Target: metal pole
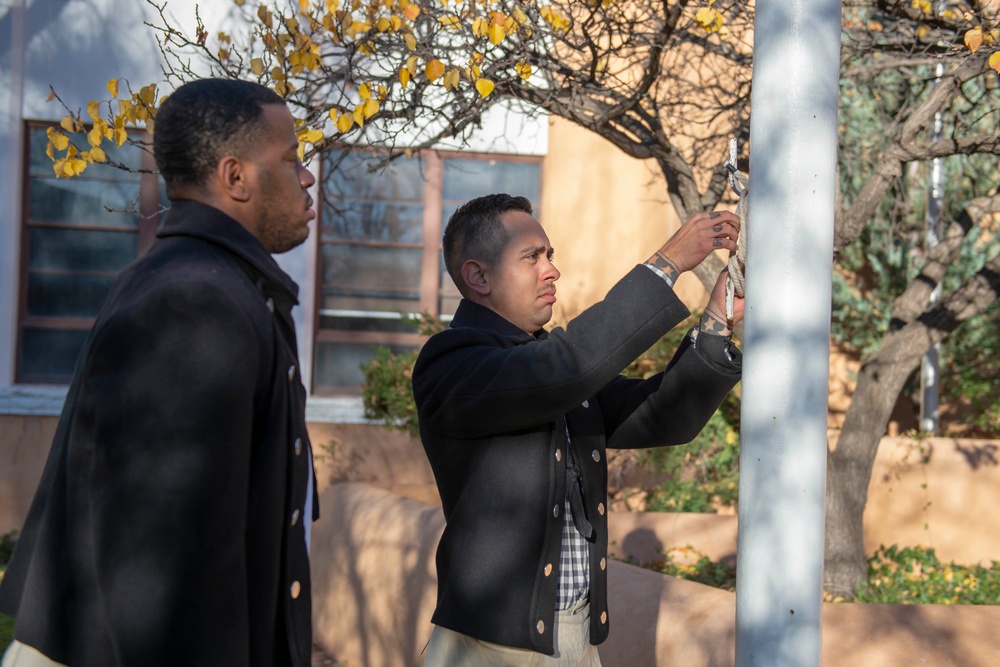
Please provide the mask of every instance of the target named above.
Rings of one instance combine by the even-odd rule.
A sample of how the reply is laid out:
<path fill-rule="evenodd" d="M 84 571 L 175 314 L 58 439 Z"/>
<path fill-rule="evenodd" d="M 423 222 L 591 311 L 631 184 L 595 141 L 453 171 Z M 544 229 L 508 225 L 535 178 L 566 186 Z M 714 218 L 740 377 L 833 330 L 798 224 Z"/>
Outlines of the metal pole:
<path fill-rule="evenodd" d="M 920 429 L 924 434 L 937 434 L 939 421 L 939 363 L 940 343 L 933 346 L 922 358 L 920 379 L 921 379 Z M 942 188 L 942 175 L 943 159 L 934 157 L 931 162 L 925 219 L 926 225 L 926 233 L 925 246 L 928 251 L 940 243 L 941 233 L 940 213 L 943 205 Z M 932 127 L 932 141 L 940 140 L 943 133 L 943 116 L 941 112 L 936 112 Z M 940 282 L 932 292 L 929 300 L 932 305 L 939 301 L 941 293 Z M 939 62 L 936 66 L 936 79 L 940 80 L 944 71 L 944 65 Z"/>
<path fill-rule="evenodd" d="M 830 326 L 839 82 L 841 7 L 840 0 L 756 0 L 753 89 L 750 142 L 750 176 L 744 370 L 743 374 L 736 612 L 736 667 L 812 667 L 820 664 Z"/>

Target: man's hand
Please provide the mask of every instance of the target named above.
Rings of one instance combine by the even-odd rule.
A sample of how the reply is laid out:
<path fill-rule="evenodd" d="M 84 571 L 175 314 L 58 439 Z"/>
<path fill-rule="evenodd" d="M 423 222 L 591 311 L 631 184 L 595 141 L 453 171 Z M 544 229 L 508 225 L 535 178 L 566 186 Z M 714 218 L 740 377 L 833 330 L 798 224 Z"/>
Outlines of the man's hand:
<path fill-rule="evenodd" d="M 714 250 L 725 249 L 736 252 L 740 221 L 738 216 L 728 211 L 716 211 L 696 214 L 686 223 L 649 259 L 648 263 L 662 270 L 672 281 L 676 281 L 680 274 L 697 266 Z"/>
<path fill-rule="evenodd" d="M 699 329 L 706 333 L 728 336 L 732 334 L 732 328 L 744 318 L 744 297 L 735 296 L 734 300 L 734 313 L 732 321 L 727 321 L 725 314 L 726 310 L 726 282 L 728 275 L 728 268 L 725 268 L 720 274 L 710 296 L 708 304 L 701 318 Z"/>

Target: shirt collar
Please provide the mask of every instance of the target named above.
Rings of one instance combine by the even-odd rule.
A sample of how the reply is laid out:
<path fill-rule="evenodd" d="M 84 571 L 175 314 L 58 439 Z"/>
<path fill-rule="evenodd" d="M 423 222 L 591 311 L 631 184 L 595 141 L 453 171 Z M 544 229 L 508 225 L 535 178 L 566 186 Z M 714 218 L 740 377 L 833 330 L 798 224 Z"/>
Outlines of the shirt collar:
<path fill-rule="evenodd" d="M 525 342 L 535 339 L 545 339 L 549 334 L 542 328 L 533 335 L 528 334 L 519 327 L 505 319 L 504 317 L 487 307 L 463 298 L 460 302 L 450 325 L 452 328 L 467 327 L 488 329 L 503 335 L 521 339 Z"/>

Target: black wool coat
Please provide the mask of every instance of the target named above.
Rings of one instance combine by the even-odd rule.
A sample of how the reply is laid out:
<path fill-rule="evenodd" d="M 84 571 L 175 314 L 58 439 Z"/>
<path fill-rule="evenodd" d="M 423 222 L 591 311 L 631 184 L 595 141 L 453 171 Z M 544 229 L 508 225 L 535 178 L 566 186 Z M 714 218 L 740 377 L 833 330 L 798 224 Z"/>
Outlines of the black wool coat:
<path fill-rule="evenodd" d="M 304 531 L 307 488 L 313 475 L 291 311 L 298 289 L 253 235 L 220 211 L 197 202 L 175 201 L 151 250 L 119 275 L 81 353 L 39 487 L 0 590 L 0 611 L 16 616 L 15 638 L 59 662 L 77 667 L 154 666 L 309 666 L 312 648 L 309 567 Z"/>
<path fill-rule="evenodd" d="M 664 371 L 646 380 L 628 379 L 618 373 L 689 314 L 667 283 L 646 266 L 637 266 L 599 303 L 586 310 L 566 327 L 529 335 L 488 308 L 462 300 L 449 329 L 432 336 L 421 350 L 412 376 L 422 442 L 435 476 L 447 523 L 436 554 L 438 580 L 437 605 L 431 622 L 478 639 L 552 655 L 554 622 L 566 481 L 567 426 L 574 458 L 581 469 L 586 516 L 596 531 L 590 546 L 590 635 L 593 645 L 606 640 L 610 623 L 607 605 L 607 448 L 635 448 L 686 443 L 695 437 L 740 377 L 741 354 L 722 337 L 701 335 L 694 346 L 689 336 Z"/>

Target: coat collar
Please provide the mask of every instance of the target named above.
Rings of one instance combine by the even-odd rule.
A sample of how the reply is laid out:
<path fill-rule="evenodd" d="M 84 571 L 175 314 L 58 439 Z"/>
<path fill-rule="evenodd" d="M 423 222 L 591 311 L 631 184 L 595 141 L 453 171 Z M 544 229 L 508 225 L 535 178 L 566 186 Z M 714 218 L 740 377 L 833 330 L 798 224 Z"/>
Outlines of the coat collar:
<path fill-rule="evenodd" d="M 534 335 L 530 335 L 489 308 L 463 298 L 460 302 L 450 325 L 453 328 L 467 327 L 487 329 L 508 337 L 516 338 L 520 342 L 526 342 L 537 339 L 544 340 L 548 334 L 544 329 L 537 330 Z"/>
<path fill-rule="evenodd" d="M 268 282 L 286 292 L 294 304 L 298 303 L 298 286 L 280 267 L 256 237 L 234 219 L 214 207 L 193 200 L 177 200 L 172 202 L 157 237 L 186 236 L 205 240 L 222 247 L 237 255 L 261 273 Z"/>

